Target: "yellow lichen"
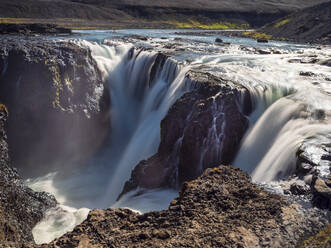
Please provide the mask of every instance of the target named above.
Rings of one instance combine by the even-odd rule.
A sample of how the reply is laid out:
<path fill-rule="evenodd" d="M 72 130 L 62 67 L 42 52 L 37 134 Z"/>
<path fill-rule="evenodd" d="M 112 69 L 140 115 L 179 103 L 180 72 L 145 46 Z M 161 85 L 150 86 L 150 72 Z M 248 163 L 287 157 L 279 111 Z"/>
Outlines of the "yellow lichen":
<path fill-rule="evenodd" d="M 189 22 L 169 21 L 164 21 L 163 23 L 169 24 L 175 26 L 176 28 L 183 29 L 211 29 L 209 30 L 218 29 L 247 29 L 249 28 L 249 24 L 238 24 L 227 22 L 210 23 L 206 24 L 201 23 L 197 21 L 191 20 L 187 21 Z"/>
<path fill-rule="evenodd" d="M 282 20 L 278 22 L 273 26 L 276 28 L 278 28 L 290 22 L 292 20 L 290 19 L 285 19 L 283 20 Z"/>

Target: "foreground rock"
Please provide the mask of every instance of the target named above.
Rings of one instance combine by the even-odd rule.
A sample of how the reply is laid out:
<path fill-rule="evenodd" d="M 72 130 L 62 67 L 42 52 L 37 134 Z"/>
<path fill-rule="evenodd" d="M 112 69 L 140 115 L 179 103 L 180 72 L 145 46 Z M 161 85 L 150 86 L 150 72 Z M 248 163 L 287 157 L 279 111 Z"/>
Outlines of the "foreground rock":
<path fill-rule="evenodd" d="M 200 73 L 191 71 L 186 75 L 187 83 L 192 84 L 192 90 L 181 97 L 171 108 L 161 124 L 161 140 L 157 154 L 146 160 L 140 162 L 132 172 L 131 178 L 124 186 L 123 194 L 137 187 L 149 188 L 168 187 L 178 187 L 182 182 L 196 178 L 207 168 L 214 167 L 222 163 L 230 163 L 235 155 L 241 140 L 248 126 L 248 119 L 243 115 L 251 110 L 251 103 L 249 93 L 247 89 L 233 82 L 218 78 L 208 73 Z"/>
<path fill-rule="evenodd" d="M 65 167 L 77 163 L 82 164 L 97 151 L 107 135 L 110 126 L 109 109 L 110 100 L 108 90 L 104 90 L 103 82 L 95 61 L 92 58 L 89 50 L 70 42 L 51 42 L 40 39 L 30 39 L 6 38 L 2 37 L 0 41 L 0 99 L 8 108 L 10 113 L 7 126 L 9 143 L 14 166 L 23 171 L 23 176 L 36 176 L 31 174 L 32 170 L 41 174 L 51 171 L 53 166 L 63 165 Z"/>
<path fill-rule="evenodd" d="M 0 104 L 0 193 L 0 247 L 19 247 L 21 244 L 26 243 L 33 242 L 32 229 L 42 218 L 44 213 L 47 209 L 56 206 L 56 201 L 54 197 L 44 192 L 37 193 L 26 187 L 21 179 L 18 175 L 16 170 L 11 167 L 8 152 L 7 137 L 4 128 L 5 121 L 8 114 L 5 106 Z"/>
<path fill-rule="evenodd" d="M 49 247 L 250 247 L 294 247 L 303 237 L 317 233 L 318 229 L 326 225 L 317 215 L 313 217 L 311 213 L 307 213 L 297 205 L 290 203 L 282 196 L 266 192 L 261 188 L 252 184 L 247 174 L 229 166 L 222 166 L 218 168 L 206 170 L 204 174 L 196 180 L 183 184 L 179 197 L 172 201 L 168 210 L 140 215 L 129 210 L 121 209 L 93 210 L 85 221 L 71 232 L 64 235 L 50 244 L 39 246 L 44 248 Z"/>

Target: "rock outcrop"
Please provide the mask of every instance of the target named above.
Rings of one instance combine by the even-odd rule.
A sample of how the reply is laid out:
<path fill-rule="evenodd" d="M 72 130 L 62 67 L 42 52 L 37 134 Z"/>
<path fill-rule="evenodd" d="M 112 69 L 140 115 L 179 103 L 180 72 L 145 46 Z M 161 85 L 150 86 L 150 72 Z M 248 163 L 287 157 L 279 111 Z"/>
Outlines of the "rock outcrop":
<path fill-rule="evenodd" d="M 23 171 L 23 176 L 32 176 L 30 168 L 39 168 L 39 173 L 42 174 L 51 170 L 53 166 L 63 165 L 65 167 L 77 163 L 83 164 L 88 159 L 97 151 L 107 135 L 110 128 L 109 106 L 110 102 L 109 93 L 105 88 L 95 61 L 92 59 L 90 51 L 71 42 L 53 42 L 40 39 L 23 39 L 2 37 L 0 41 L 0 99 L 8 108 L 10 113 L 7 126 L 10 151 L 14 166 Z"/>
<path fill-rule="evenodd" d="M 46 35 L 67 34 L 71 34 L 71 30 L 66 28 L 58 27 L 57 25 L 51 24 L 12 24 L 0 23 L 0 34 L 11 34 L 32 35 Z"/>
<path fill-rule="evenodd" d="M 248 90 L 241 86 L 233 82 L 216 77 L 208 73 L 199 73 L 191 71 L 186 74 L 186 82 L 192 85 L 192 90 L 184 95 L 171 107 L 166 116 L 161 123 L 161 140 L 157 154 L 146 160 L 141 161 L 132 172 L 131 178 L 125 185 L 123 193 L 127 192 L 137 187 L 149 188 L 168 187 L 178 187 L 182 182 L 196 178 L 207 168 L 218 166 L 221 163 L 230 163 L 235 155 L 241 140 L 248 126 L 248 121 L 243 113 L 248 113 L 252 108 Z"/>
<path fill-rule="evenodd" d="M 55 206 L 56 202 L 55 198 L 47 193 L 43 192 L 34 192 L 29 188 L 26 187 L 15 169 L 11 167 L 8 151 L 7 136 L 4 128 L 5 122 L 8 116 L 8 110 L 4 105 L 0 104 L 0 193 L 0 247 L 19 247 L 21 244 L 26 243 L 33 242 L 32 229 L 42 218 L 44 213 L 47 209 Z"/>
<path fill-rule="evenodd" d="M 48 244 L 39 246 L 44 248 L 49 247 L 248 247 L 293 247 L 306 236 L 316 234 L 320 228 L 325 226 L 323 219 L 318 218 L 318 214 L 307 212 L 299 206 L 289 202 L 282 196 L 266 192 L 261 188 L 251 183 L 248 175 L 238 169 L 227 166 L 223 166 L 206 170 L 202 176 L 193 181 L 184 183 L 178 197 L 171 202 L 168 210 L 148 213 L 140 215 L 127 209 L 94 210 L 90 212 L 88 218 L 71 232 Z"/>

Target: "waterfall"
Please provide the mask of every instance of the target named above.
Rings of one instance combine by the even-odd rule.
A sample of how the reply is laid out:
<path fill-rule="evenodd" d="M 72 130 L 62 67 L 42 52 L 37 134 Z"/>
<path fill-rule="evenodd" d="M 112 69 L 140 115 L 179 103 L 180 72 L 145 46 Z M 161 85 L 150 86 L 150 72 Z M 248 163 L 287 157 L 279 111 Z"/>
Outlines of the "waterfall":
<path fill-rule="evenodd" d="M 117 44 L 110 46 L 80 40 L 76 43 L 91 50 L 92 55 L 96 62 L 104 80 L 106 89 L 110 91 L 111 101 L 110 117 L 111 122 L 109 139 L 104 150 L 92 160 L 87 168 L 80 168 L 70 173 L 54 172 L 33 180 L 27 180 L 27 184 L 36 191 L 46 191 L 51 193 L 55 196 L 59 203 L 58 207 L 47 212 L 45 218 L 32 230 L 37 243 L 46 243 L 71 230 L 85 219 L 88 213 L 88 208 L 128 207 L 135 211 L 143 212 L 163 209 L 177 195 L 176 191 L 170 189 L 145 191 L 143 195 L 139 192 L 130 192 L 118 202 L 115 201 L 123 188 L 125 181 L 129 179 L 132 170 L 140 161 L 147 158 L 156 153 L 160 140 L 160 123 L 172 105 L 185 91 L 189 90 L 189 83 L 185 77 L 188 68 L 184 68 L 175 61 L 161 54 L 135 49 L 131 46 L 126 44 Z"/>
<path fill-rule="evenodd" d="M 325 120 L 314 120 L 306 104 L 287 98 L 281 98 L 269 107 L 252 127 L 248 132 L 242 143 L 241 148 L 234 162 L 234 165 L 250 173 L 254 181 L 261 182 L 268 182 L 280 179 L 292 174 L 295 170 L 296 162 L 296 152 L 300 144 L 308 138 L 314 136 L 321 135 L 325 135 L 331 132 L 331 125 Z"/>
<path fill-rule="evenodd" d="M 111 99 L 111 108 L 110 112 L 111 124 L 111 130 L 109 144 L 107 151 L 110 161 L 108 161 L 110 169 L 107 191 L 104 197 L 109 206 L 116 201 L 116 199 L 123 188 L 125 181 L 129 179 L 132 170 L 140 161 L 149 157 L 156 152 L 160 141 L 160 123 L 166 114 L 169 108 L 187 89 L 185 82 L 185 75 L 188 68 L 182 68 L 174 61 L 161 54 L 138 50 L 127 45 L 109 46 L 92 43 L 84 41 L 84 45 L 88 46 L 92 50 L 92 55 L 96 60 L 110 91 Z"/>
<path fill-rule="evenodd" d="M 160 123 L 176 100 L 189 89 L 190 85 L 185 76 L 189 68 L 205 69 L 244 86 L 249 90 L 254 111 L 247 117 L 250 122 L 249 128 L 241 143 L 241 147 L 233 164 L 250 173 L 256 182 L 270 181 L 285 177 L 295 170 L 296 151 L 301 143 L 312 136 L 331 134 L 330 113 L 324 120 L 318 120 L 312 115 L 316 109 L 331 110 L 330 100 L 318 92 L 322 87 L 312 90 L 312 84 L 316 79 L 303 79 L 299 75 L 299 71 L 315 70 L 328 75 L 328 68 L 321 69 L 316 65 L 295 65 L 287 63 L 287 59 L 292 59 L 294 55 L 266 55 L 246 54 L 235 49 L 229 50 L 227 54 L 195 55 L 189 67 L 184 67 L 164 55 L 142 49 L 137 49 L 114 38 L 111 45 L 98 44 L 86 41 L 74 41 L 79 45 L 89 49 L 102 75 L 106 90 L 110 91 L 110 116 L 111 122 L 109 138 L 102 151 L 90 162 L 89 166 L 68 172 L 57 171 L 27 182 L 30 187 L 38 191 L 47 191 L 54 194 L 60 205 L 46 214 L 45 219 L 34 228 L 34 237 L 38 243 L 48 242 L 68 231 L 85 219 L 89 208 L 127 207 L 133 210 L 143 212 L 162 209 L 177 195 L 176 191 L 165 189 L 144 190 L 139 188 L 129 192 L 116 202 L 126 180 L 128 180 L 133 169 L 140 161 L 156 153 L 160 142 Z M 202 170 L 205 158 L 209 155 L 214 161 L 219 161 L 223 144 L 225 121 L 220 127 L 221 131 L 217 132 L 217 119 L 223 120 L 224 106 L 215 104 L 216 95 L 213 99 L 213 120 L 201 147 L 202 152 L 197 160 Z M 183 136 L 178 138 L 169 160 L 178 163 Z M 176 185 L 179 172 L 178 167 L 174 174 L 172 184 Z M 244 96 L 238 100 L 244 113 Z"/>
<path fill-rule="evenodd" d="M 330 84 L 326 78 L 331 76 L 330 71 L 327 67 L 316 64 L 292 64 L 287 62 L 298 54 L 292 54 L 260 56 L 255 54 L 237 54 L 233 52 L 223 56 L 213 55 L 203 56 L 193 63 L 198 66 L 203 65 L 205 67 L 218 68 L 217 72 L 221 75 L 239 83 L 249 90 L 252 101 L 253 111 L 248 117 L 251 124 L 242 141 L 240 150 L 232 164 L 248 172 L 256 182 L 269 182 L 284 178 L 294 172 L 296 167 L 296 151 L 303 142 L 312 137 L 318 143 L 317 136 L 325 136 L 331 133 L 330 114 L 331 107 L 330 100 Z M 300 77 L 301 71 L 313 71 L 319 76 L 311 77 Z M 319 120 L 313 115 L 319 110 L 325 112 L 327 117 L 323 120 Z"/>

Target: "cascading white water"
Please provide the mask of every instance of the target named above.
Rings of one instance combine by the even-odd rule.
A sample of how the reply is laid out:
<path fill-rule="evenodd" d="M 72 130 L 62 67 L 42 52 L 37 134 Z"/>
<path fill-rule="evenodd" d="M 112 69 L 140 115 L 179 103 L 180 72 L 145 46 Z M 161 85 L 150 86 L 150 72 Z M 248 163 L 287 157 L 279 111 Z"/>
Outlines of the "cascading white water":
<path fill-rule="evenodd" d="M 296 159 L 296 152 L 299 146 L 306 138 L 320 134 L 326 134 L 331 132 L 331 125 L 325 121 L 317 121 L 307 118 L 309 114 L 306 107 L 303 103 L 296 102 L 290 99 L 282 98 L 276 102 L 264 112 L 245 138 L 243 142 L 239 153 L 234 163 L 237 166 L 251 174 L 254 181 L 261 182 L 269 182 L 273 180 L 281 179 L 295 171 Z"/>
<path fill-rule="evenodd" d="M 113 47 L 88 44 L 91 50 L 93 55 L 102 71 L 110 87 L 111 99 L 111 120 L 112 124 L 109 151 L 112 155 L 112 173 L 109 177 L 109 182 L 108 189 L 105 196 L 105 200 L 111 204 L 115 202 L 124 185 L 125 181 L 128 180 L 131 172 L 134 167 L 140 161 L 147 158 L 156 152 L 160 141 L 160 123 L 170 107 L 174 102 L 185 90 L 184 80 L 186 69 L 181 70 L 177 64 L 170 59 L 166 60 L 162 68 L 155 76 L 155 80 L 151 81 L 150 74 L 153 63 L 157 54 L 149 52 L 137 51 L 132 48 L 117 48 L 121 52 L 116 54 Z M 112 61 L 120 61 L 114 65 Z"/>
<path fill-rule="evenodd" d="M 250 92 L 254 108 L 253 113 L 249 116 L 250 126 L 242 142 L 241 148 L 233 164 L 238 167 L 250 173 L 254 181 L 263 182 L 270 182 L 288 176 L 294 171 L 296 161 L 295 154 L 300 144 L 309 137 L 321 135 L 325 136 L 331 132 L 330 114 L 331 104 L 329 93 L 329 83 L 321 76 L 310 78 L 300 76 L 300 71 L 312 71 L 320 73 L 326 77 L 331 75 L 327 67 L 318 65 L 296 64 L 291 64 L 286 61 L 297 55 L 291 53 L 283 55 L 270 55 L 228 54 L 224 56 L 206 55 L 192 64 L 207 66 L 213 68 L 222 68 L 218 71 L 222 76 L 226 76 L 244 85 Z M 322 121 L 313 119 L 314 112 L 319 109 L 326 112 L 326 119 Z M 287 98 L 281 98 L 288 95 L 291 95 Z"/>

